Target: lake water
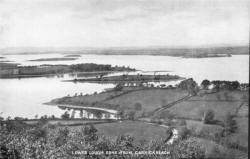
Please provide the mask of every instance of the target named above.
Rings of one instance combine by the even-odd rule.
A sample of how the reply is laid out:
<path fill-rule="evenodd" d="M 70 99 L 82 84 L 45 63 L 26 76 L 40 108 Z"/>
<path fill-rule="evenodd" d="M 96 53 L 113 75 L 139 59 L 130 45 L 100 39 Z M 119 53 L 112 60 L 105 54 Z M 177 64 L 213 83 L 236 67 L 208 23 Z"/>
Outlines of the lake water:
<path fill-rule="evenodd" d="M 88 63 L 107 64 L 123 66 L 130 66 L 131 68 L 135 68 L 142 71 L 169 71 L 168 74 L 175 74 L 187 78 L 191 77 L 199 83 L 204 79 L 215 80 L 231 80 L 229 81 L 237 80 L 240 82 L 249 82 L 249 55 L 236 55 L 231 57 L 211 58 L 187 58 L 163 56 L 125 55 L 82 55 L 79 59 L 72 61 L 68 61 L 32 62 L 27 60 L 42 58 L 61 57 L 65 55 L 59 54 L 38 54 L 36 55 L 0 55 L 6 57 L 6 60 L 14 61 L 23 65 L 57 64 L 67 64 Z M 63 78 L 56 78 L 58 77 L 48 78 L 44 77 L 40 78 L 10 79 L 0 79 L 0 115 L 5 117 L 10 116 L 18 116 L 32 118 L 37 114 L 40 116 L 46 114 L 60 116 L 63 111 L 55 107 L 49 106 L 41 104 L 51 100 L 51 99 L 82 92 L 84 94 L 88 93 L 89 94 L 102 91 L 107 88 L 112 88 L 113 84 L 76 83 L 66 82 L 60 82 L 64 79 L 73 78 L 66 76 Z"/>

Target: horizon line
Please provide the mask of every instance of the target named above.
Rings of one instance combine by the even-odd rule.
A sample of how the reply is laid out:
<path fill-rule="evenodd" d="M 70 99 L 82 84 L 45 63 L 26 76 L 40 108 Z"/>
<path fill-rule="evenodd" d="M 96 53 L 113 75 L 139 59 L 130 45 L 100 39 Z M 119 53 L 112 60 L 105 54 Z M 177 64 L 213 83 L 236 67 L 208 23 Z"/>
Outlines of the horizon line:
<path fill-rule="evenodd" d="M 250 44 L 239 44 L 241 45 L 233 44 L 235 45 L 229 44 L 223 44 L 219 45 L 208 45 L 190 46 L 183 46 L 185 45 L 177 46 L 165 46 L 161 45 L 157 46 L 158 45 L 146 46 L 105 46 L 101 47 L 95 46 L 97 47 L 91 46 L 27 46 L 5 47 L 0 48 L 0 50 L 17 49 L 68 49 L 105 49 L 124 49 L 135 48 L 139 49 L 148 48 L 146 49 L 155 48 L 166 48 L 170 49 L 187 48 L 191 49 L 208 48 L 212 48 L 229 47 L 249 47 L 250 45 Z"/>

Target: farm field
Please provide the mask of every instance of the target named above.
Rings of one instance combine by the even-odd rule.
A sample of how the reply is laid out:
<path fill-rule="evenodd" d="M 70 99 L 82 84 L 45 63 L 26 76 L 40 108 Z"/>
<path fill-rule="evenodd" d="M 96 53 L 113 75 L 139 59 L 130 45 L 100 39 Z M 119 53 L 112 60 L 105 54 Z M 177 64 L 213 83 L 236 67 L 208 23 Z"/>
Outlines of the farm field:
<path fill-rule="evenodd" d="M 236 154 L 236 158 L 238 157 L 237 155 L 242 155 L 241 152 L 246 153 L 248 146 L 248 111 L 249 105 L 247 100 L 248 98 L 248 91 L 228 91 L 224 90 L 216 93 L 206 94 L 202 96 L 194 96 L 187 100 L 176 104 L 166 109 L 161 111 L 158 116 L 163 116 L 160 114 L 170 114 L 174 116 L 174 119 L 180 120 L 184 120 L 186 124 L 185 127 L 190 130 L 192 135 L 199 136 L 202 144 L 207 148 L 208 155 L 213 150 L 215 145 L 210 143 L 223 133 L 224 129 L 223 125 L 225 120 L 228 113 L 234 115 L 233 120 L 235 120 L 237 126 L 234 132 L 227 136 L 220 137 L 221 142 L 222 140 L 226 141 L 228 146 L 233 145 L 237 143 L 238 148 L 237 152 L 233 152 Z M 219 122 L 212 124 L 205 124 L 202 120 L 203 113 L 207 110 L 213 110 L 214 114 L 214 120 Z M 221 152 L 225 152 L 231 151 L 229 147 L 227 148 L 217 143 L 221 148 Z"/>
<path fill-rule="evenodd" d="M 111 138 L 116 137 L 122 135 L 129 135 L 133 137 L 134 137 L 136 143 L 137 142 L 155 140 L 159 140 L 168 138 L 169 134 L 165 133 L 167 128 L 159 126 L 160 125 L 154 125 L 143 122 L 137 121 L 123 121 L 121 122 L 108 123 L 98 124 L 94 124 L 95 128 L 98 130 L 98 134 L 101 135 L 103 135 Z M 81 126 L 72 126 L 74 127 L 70 127 L 68 128 L 72 131 L 79 130 L 83 127 Z"/>
<path fill-rule="evenodd" d="M 150 88 L 140 88 L 142 87 L 128 88 L 124 87 L 124 90 L 120 91 L 113 91 L 103 92 L 98 94 L 86 95 L 80 95 L 72 97 L 64 97 L 52 100 L 48 104 L 56 105 L 59 104 L 64 104 L 81 105 L 86 106 L 105 107 L 111 107 L 114 109 L 120 109 L 124 110 L 129 109 L 133 109 L 136 103 L 140 103 L 142 107 L 142 111 L 149 112 L 154 110 L 155 109 L 184 97 L 187 96 L 187 91 L 181 90 L 182 89 Z"/>
<path fill-rule="evenodd" d="M 178 103 L 171 107 L 162 111 L 162 114 L 164 111 L 168 111 L 172 114 L 177 118 L 181 118 L 190 119 L 201 120 L 202 113 L 207 110 L 210 109 L 214 111 L 215 115 L 215 120 L 217 120 L 222 121 L 225 116 L 227 113 L 231 113 L 236 114 L 242 103 L 243 105 L 247 101 L 241 98 L 245 95 L 247 99 L 248 97 L 248 92 L 246 91 L 222 91 L 216 93 L 210 94 L 206 94 L 202 96 L 195 96 L 185 101 Z M 226 93 L 226 97 L 225 99 L 225 95 Z M 219 95 L 219 100 L 218 98 Z"/>
<path fill-rule="evenodd" d="M 108 100 L 105 101 L 105 103 L 111 104 L 120 105 L 121 108 L 126 109 L 131 109 L 136 103 L 140 103 L 143 111 L 148 112 L 155 110 L 155 109 L 167 104 L 175 101 L 186 96 L 187 96 L 187 92 L 183 90 L 177 89 L 163 89 L 157 88 L 159 89 L 149 89 L 136 91 L 126 94 L 119 96 L 119 97 Z"/>

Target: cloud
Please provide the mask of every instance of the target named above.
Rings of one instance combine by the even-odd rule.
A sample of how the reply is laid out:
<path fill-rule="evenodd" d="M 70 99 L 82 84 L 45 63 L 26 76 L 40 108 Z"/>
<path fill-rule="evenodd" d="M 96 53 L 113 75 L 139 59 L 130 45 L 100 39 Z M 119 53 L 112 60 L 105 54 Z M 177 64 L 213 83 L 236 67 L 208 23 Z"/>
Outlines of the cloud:
<path fill-rule="evenodd" d="M 189 46 L 231 44 L 247 44 L 249 40 L 249 4 L 248 0 L 52 0 L 0 0 L 0 47 L 37 46 L 53 46 L 57 47 L 68 46 L 104 47 L 109 46 L 140 46 L 159 45 L 172 46 L 185 45 Z"/>

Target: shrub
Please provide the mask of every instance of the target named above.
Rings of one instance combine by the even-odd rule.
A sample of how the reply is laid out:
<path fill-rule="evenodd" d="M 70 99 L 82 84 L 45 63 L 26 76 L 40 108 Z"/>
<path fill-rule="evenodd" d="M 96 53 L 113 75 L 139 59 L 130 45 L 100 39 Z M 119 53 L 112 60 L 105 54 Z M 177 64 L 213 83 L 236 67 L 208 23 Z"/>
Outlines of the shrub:
<path fill-rule="evenodd" d="M 65 113 L 61 115 L 61 118 L 64 119 L 69 119 L 70 117 L 70 115 L 67 110 Z"/>
<path fill-rule="evenodd" d="M 214 111 L 210 109 L 206 111 L 205 110 L 203 118 L 203 122 L 206 124 L 212 123 L 214 120 Z"/>

